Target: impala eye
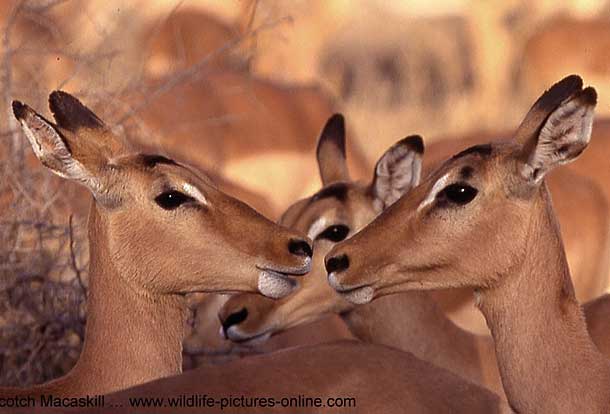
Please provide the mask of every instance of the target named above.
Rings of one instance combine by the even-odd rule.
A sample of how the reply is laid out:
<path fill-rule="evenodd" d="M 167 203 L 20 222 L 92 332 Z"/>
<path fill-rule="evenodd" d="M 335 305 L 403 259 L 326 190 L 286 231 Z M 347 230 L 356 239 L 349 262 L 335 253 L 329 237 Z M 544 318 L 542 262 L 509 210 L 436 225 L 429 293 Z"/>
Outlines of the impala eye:
<path fill-rule="evenodd" d="M 317 236 L 316 239 L 324 239 L 329 240 L 333 242 L 339 242 L 345 239 L 350 231 L 349 227 L 342 225 L 334 225 L 330 226 Z"/>
<path fill-rule="evenodd" d="M 155 198 L 155 202 L 162 208 L 166 210 L 173 210 L 177 208 L 183 204 L 189 202 L 194 201 L 194 198 L 187 195 L 178 191 L 172 190 L 161 193 Z"/>
<path fill-rule="evenodd" d="M 437 200 L 442 201 L 453 203 L 459 205 L 463 205 L 467 204 L 473 200 L 478 193 L 477 189 L 467 184 L 463 183 L 456 183 L 450 185 L 446 187 L 441 191 L 437 195 Z"/>

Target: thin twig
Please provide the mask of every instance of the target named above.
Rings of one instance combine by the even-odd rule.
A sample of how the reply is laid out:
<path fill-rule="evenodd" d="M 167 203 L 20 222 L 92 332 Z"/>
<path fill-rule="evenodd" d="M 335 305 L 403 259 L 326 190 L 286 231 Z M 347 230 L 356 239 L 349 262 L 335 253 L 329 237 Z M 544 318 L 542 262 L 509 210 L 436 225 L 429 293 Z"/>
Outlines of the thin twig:
<path fill-rule="evenodd" d="M 12 9 L 6 21 L 5 27 L 3 29 L 2 45 L 3 53 L 2 65 L 3 77 L 3 100 L 6 104 L 12 100 L 12 82 L 13 78 L 12 67 L 12 51 L 10 46 L 12 31 L 25 0 L 19 0 Z M 11 150 L 13 163 L 18 159 L 18 151 L 21 141 L 19 132 L 17 132 L 17 122 L 13 116 L 10 104 L 7 109 L 7 122 L 8 128 L 12 131 L 16 131 L 11 136 L 12 146 Z"/>

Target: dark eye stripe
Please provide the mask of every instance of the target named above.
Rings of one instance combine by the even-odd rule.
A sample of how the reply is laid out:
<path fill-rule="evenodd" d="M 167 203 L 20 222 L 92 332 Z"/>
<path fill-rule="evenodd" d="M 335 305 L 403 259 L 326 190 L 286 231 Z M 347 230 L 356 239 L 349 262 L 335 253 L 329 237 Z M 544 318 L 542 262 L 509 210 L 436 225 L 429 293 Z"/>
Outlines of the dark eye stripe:
<path fill-rule="evenodd" d="M 170 191 L 166 191 L 162 193 L 155 198 L 155 202 L 162 208 L 166 210 L 173 210 L 177 208 L 185 203 L 195 201 L 193 198 L 179 191 L 172 190 Z"/>
<path fill-rule="evenodd" d="M 338 242 L 344 240 L 348 235 L 350 230 L 348 226 L 342 225 L 334 225 L 330 226 L 317 236 L 316 239 L 324 239 L 329 240 L 334 242 Z"/>

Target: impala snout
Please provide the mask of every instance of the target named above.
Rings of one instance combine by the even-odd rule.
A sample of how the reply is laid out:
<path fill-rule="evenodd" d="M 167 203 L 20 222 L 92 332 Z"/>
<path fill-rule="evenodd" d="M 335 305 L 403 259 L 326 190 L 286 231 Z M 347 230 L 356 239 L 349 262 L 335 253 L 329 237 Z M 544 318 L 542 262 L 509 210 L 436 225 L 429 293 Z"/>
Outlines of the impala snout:
<path fill-rule="evenodd" d="M 345 299 L 350 302 L 356 304 L 362 304 L 370 302 L 373 299 L 374 291 L 373 287 L 368 284 L 352 279 L 347 271 L 350 267 L 350 259 L 348 254 L 342 253 L 336 253 L 334 248 L 325 259 L 325 265 L 328 276 L 328 283 L 334 289 Z"/>
<path fill-rule="evenodd" d="M 304 275 L 310 272 L 311 268 L 313 253 L 312 243 L 309 239 L 296 236 L 294 236 L 289 238 L 284 251 L 288 253 L 287 258 L 283 263 L 269 263 L 269 265 L 261 265 L 260 268 L 264 270 L 268 270 L 293 276 L 299 276 Z"/>
<path fill-rule="evenodd" d="M 226 303 L 219 309 L 218 316 L 222 328 L 220 333 L 224 338 L 240 344 L 251 345 L 264 341 L 270 337 L 274 327 L 269 321 L 269 317 L 270 312 L 275 306 L 277 301 L 256 295 L 248 294 L 237 294 L 228 299 Z"/>
<path fill-rule="evenodd" d="M 238 325 L 247 319 L 248 315 L 248 310 L 244 307 L 239 310 L 229 314 L 225 316 L 226 315 L 219 314 L 219 318 L 222 328 L 222 333 L 225 339 L 234 339 L 228 335 L 231 327 Z"/>
<path fill-rule="evenodd" d="M 267 243 L 266 247 L 267 253 L 264 257 L 259 259 L 257 266 L 259 270 L 258 287 L 259 292 L 265 296 L 275 299 L 279 299 L 288 295 L 296 288 L 297 284 L 295 277 L 299 277 L 310 272 L 312 263 L 313 250 L 311 240 L 300 235 L 300 233 L 291 231 L 280 226 L 282 232 L 286 232 L 281 245 L 273 241 Z M 278 252 L 279 248 L 279 254 L 274 254 L 270 252 Z"/>
<path fill-rule="evenodd" d="M 349 259 L 347 255 L 343 254 L 344 255 L 334 256 L 329 258 L 325 261 L 325 265 L 326 269 L 329 274 L 337 272 L 341 272 L 345 270 L 349 267 Z"/>
<path fill-rule="evenodd" d="M 313 256 L 313 252 L 312 248 L 308 242 L 304 240 L 300 239 L 292 239 L 289 243 L 288 248 L 290 253 L 294 255 L 306 258 L 310 258 Z"/>

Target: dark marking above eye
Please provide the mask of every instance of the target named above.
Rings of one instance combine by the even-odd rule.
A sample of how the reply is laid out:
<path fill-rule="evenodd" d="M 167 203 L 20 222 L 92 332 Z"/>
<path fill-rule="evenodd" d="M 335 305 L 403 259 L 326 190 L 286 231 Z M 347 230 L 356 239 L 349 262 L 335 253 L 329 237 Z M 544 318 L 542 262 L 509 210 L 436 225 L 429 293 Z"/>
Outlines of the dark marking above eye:
<path fill-rule="evenodd" d="M 484 157 L 489 157 L 492 153 L 492 144 L 483 144 L 481 145 L 476 145 L 468 148 L 460 152 L 452 157 L 453 160 L 463 157 L 470 154 L 478 154 Z"/>
<path fill-rule="evenodd" d="M 142 154 L 140 157 L 140 161 L 144 167 L 149 168 L 153 168 L 157 165 L 160 164 L 175 165 L 179 165 L 177 162 L 164 156 L 160 155 L 152 154 L 154 155 L 146 154 Z"/>
<path fill-rule="evenodd" d="M 328 198 L 333 197 L 342 202 L 347 199 L 348 187 L 347 183 L 335 183 L 325 187 L 311 197 L 310 202 L 313 202 L 324 198 Z"/>
<path fill-rule="evenodd" d="M 471 178 L 474 172 L 474 168 L 470 166 L 464 166 L 460 171 L 460 177 L 465 180 Z"/>

